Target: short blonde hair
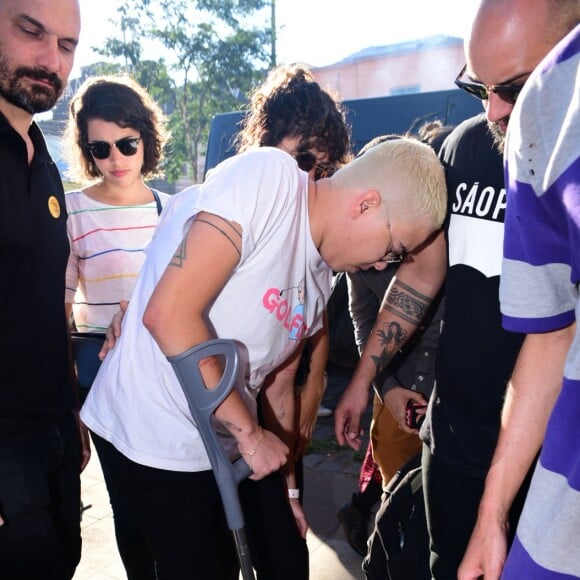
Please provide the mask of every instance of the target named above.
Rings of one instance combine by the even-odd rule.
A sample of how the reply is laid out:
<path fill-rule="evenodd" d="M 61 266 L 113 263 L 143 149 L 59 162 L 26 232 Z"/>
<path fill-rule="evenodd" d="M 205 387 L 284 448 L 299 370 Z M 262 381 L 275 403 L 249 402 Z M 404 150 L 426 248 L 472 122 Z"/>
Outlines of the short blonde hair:
<path fill-rule="evenodd" d="M 395 140 L 389 140 L 371 147 L 362 155 L 338 171 L 332 179 L 339 187 L 372 189 L 378 191 L 389 210 L 395 212 L 394 208 L 398 208 L 398 218 L 410 220 L 415 219 L 426 219 L 436 228 L 440 228 L 446 216 L 447 204 L 447 192 L 443 167 L 432 148 L 414 138 L 403 137 Z"/>

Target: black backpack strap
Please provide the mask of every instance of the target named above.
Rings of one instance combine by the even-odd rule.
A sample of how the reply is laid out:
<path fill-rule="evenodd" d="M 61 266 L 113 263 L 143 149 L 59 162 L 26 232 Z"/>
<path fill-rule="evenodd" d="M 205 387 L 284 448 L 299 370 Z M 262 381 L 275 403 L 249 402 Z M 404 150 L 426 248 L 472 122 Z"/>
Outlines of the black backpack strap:
<path fill-rule="evenodd" d="M 160 198 L 158 193 L 155 189 L 151 188 L 150 189 L 151 191 L 155 200 L 157 208 L 157 216 L 161 215 L 162 210 L 162 206 Z"/>

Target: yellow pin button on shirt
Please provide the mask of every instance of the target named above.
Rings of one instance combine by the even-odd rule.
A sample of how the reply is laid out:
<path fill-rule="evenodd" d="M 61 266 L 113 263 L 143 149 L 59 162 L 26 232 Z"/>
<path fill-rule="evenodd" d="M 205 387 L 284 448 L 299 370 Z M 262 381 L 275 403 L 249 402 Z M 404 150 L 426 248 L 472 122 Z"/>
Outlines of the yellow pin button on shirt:
<path fill-rule="evenodd" d="M 54 196 L 50 196 L 48 200 L 48 206 L 50 214 L 56 219 L 60 217 L 61 211 L 60 205 L 58 199 Z"/>

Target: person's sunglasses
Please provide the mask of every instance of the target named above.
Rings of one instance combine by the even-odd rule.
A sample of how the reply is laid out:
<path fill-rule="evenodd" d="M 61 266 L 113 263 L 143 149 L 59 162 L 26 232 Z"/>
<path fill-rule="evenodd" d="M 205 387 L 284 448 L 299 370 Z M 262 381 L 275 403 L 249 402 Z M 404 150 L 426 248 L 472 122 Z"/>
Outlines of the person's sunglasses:
<path fill-rule="evenodd" d="M 85 146 L 95 159 L 102 160 L 107 159 L 110 155 L 113 146 L 117 148 L 122 155 L 127 156 L 132 156 L 137 154 L 139 142 L 143 139 L 140 137 L 125 137 L 111 144 L 104 141 L 94 141 L 90 142 Z"/>
<path fill-rule="evenodd" d="M 319 162 L 314 154 L 310 151 L 304 151 L 296 154 L 295 159 L 300 169 L 308 173 L 315 167 L 314 176 L 315 180 L 330 177 L 336 172 L 336 166 L 329 162 Z"/>
<path fill-rule="evenodd" d="M 525 83 L 517 83 L 494 85 L 486 85 L 482 83 L 461 79 L 465 74 L 466 68 L 466 64 L 458 75 L 455 81 L 456 86 L 473 96 L 483 101 L 489 99 L 489 93 L 493 92 L 495 94 L 505 102 L 514 105 Z"/>

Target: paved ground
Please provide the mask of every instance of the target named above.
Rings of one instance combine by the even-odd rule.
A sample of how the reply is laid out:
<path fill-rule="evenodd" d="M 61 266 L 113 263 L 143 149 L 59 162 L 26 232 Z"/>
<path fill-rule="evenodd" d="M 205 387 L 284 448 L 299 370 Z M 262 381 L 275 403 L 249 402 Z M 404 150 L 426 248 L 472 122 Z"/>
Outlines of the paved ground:
<path fill-rule="evenodd" d="M 316 450 L 305 457 L 305 497 L 304 504 L 310 527 L 307 538 L 310 554 L 310 580 L 347 580 L 364 578 L 361 568 L 361 557 L 353 551 L 344 539 L 342 529 L 335 515 L 337 508 L 345 502 L 356 488 L 361 460 L 349 449 L 338 449 L 334 443 L 334 432 L 333 417 L 319 419 L 314 436 Z M 82 495 L 84 503 L 93 505 L 84 514 L 82 525 L 83 535 L 83 556 L 73 580 L 127 580 L 117 551 L 114 536 L 112 516 L 105 486 L 96 453 L 93 456 L 82 477 Z M 344 387 L 348 381 L 349 371 L 330 366 L 328 387 L 324 402 L 329 408 L 334 408 Z M 371 418 L 369 409 L 366 423 Z"/>

